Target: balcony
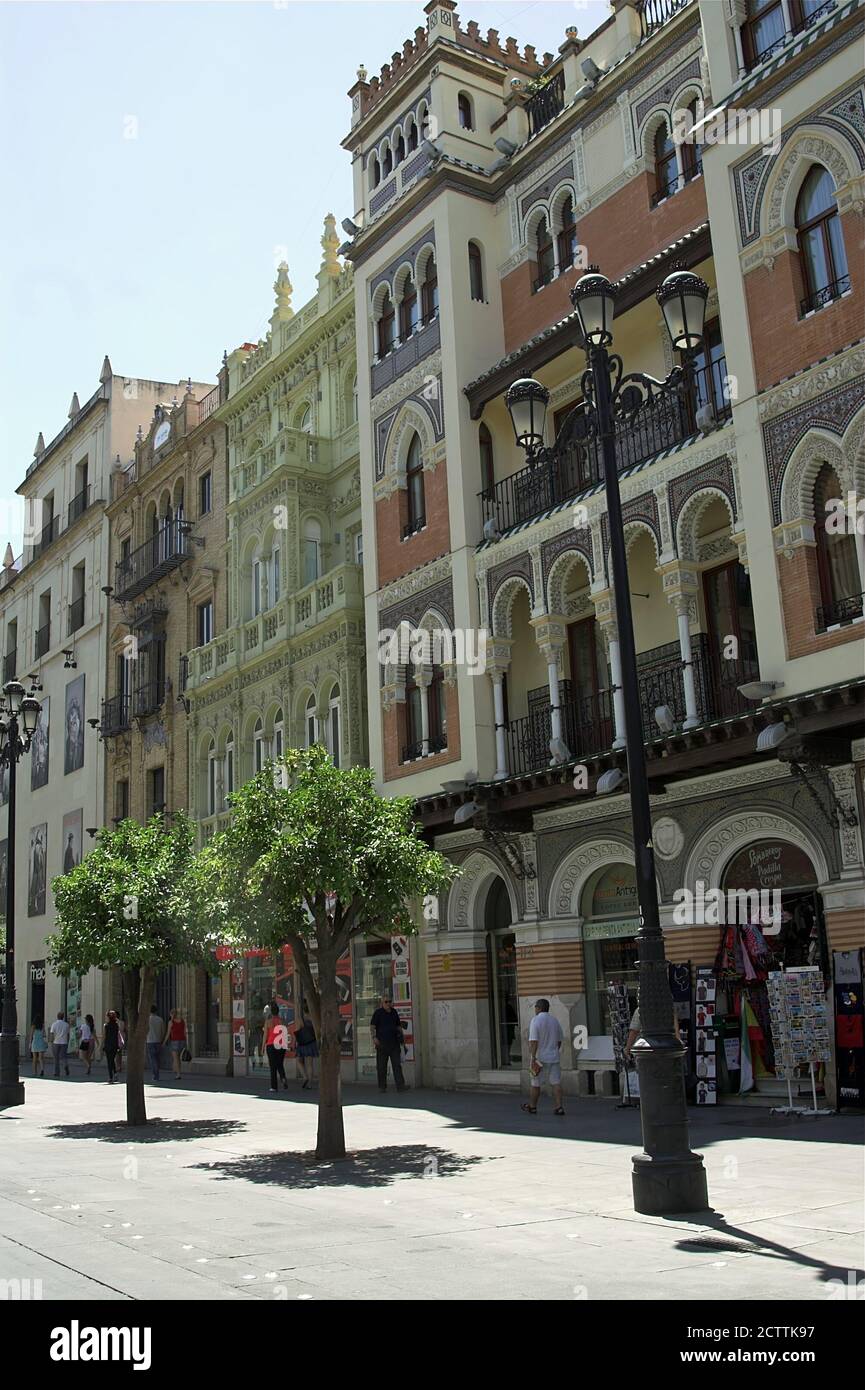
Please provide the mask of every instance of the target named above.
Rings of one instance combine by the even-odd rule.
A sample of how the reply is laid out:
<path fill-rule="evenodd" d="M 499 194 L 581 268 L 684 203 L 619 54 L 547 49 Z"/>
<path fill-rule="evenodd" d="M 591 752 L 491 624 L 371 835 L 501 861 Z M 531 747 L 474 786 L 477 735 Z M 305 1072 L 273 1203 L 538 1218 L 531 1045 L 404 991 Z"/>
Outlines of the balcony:
<path fill-rule="evenodd" d="M 702 173 L 702 159 L 698 158 L 690 166 L 675 175 L 665 184 L 656 190 L 651 199 L 651 204 L 654 208 L 685 186 Z"/>
<path fill-rule="evenodd" d="M 536 135 L 556 118 L 563 109 L 565 87 L 564 74 L 560 72 L 541 87 L 526 103 L 525 108 L 530 127 L 530 138 Z"/>
<path fill-rule="evenodd" d="M 198 402 L 198 421 L 199 425 L 209 418 L 214 412 L 220 403 L 220 387 L 218 385 Z"/>
<path fill-rule="evenodd" d="M 101 737 L 112 737 L 130 728 L 130 696 L 125 693 L 102 701 L 102 709 L 99 732 Z"/>
<path fill-rule="evenodd" d="M 819 606 L 815 612 L 815 632 L 822 633 L 836 627 L 849 624 L 862 619 L 863 615 L 863 595 L 859 594 L 846 597 L 829 604 Z"/>
<path fill-rule="evenodd" d="M 849 293 L 851 289 L 851 278 L 848 274 L 814 292 L 800 303 L 800 318 L 804 318 Z"/>
<path fill-rule="evenodd" d="M 692 670 L 694 675 L 698 714 L 702 723 L 753 712 L 753 704 L 738 693 L 738 686 L 759 676 L 756 654 L 731 662 L 713 651 L 705 633 L 692 636 Z M 655 710 L 666 705 L 678 726 L 685 720 L 683 666 L 678 643 L 670 643 L 637 655 L 638 684 L 644 739 L 652 742 L 661 736 L 655 717 Z M 612 689 L 603 688 L 590 695 L 574 697 L 570 680 L 560 681 L 559 705 L 563 740 L 575 760 L 610 750 L 616 735 Z M 548 768 L 551 758 L 552 717 L 547 686 L 527 692 L 528 714 L 511 720 L 506 727 L 505 734 L 509 776 L 522 775 Z"/>
<path fill-rule="evenodd" d="M 85 597 L 82 595 L 72 601 L 68 606 L 68 612 L 67 635 L 70 636 L 83 626 L 85 609 Z"/>
<path fill-rule="evenodd" d="M 119 601 L 127 601 L 139 595 L 142 591 L 189 558 L 190 550 L 189 533 L 190 523 L 180 520 L 173 520 L 163 525 L 156 535 L 139 547 L 125 560 L 118 561 L 115 566 L 115 598 Z"/>
<path fill-rule="evenodd" d="M 67 526 L 71 526 L 87 509 L 90 504 L 90 494 L 91 490 L 89 486 L 86 486 L 74 496 L 69 504 L 67 511 Z"/>
<path fill-rule="evenodd" d="M 42 528 L 38 539 L 34 544 L 31 559 L 35 560 L 60 536 L 60 517 L 54 516 L 48 520 Z"/>
<path fill-rule="evenodd" d="M 36 631 L 35 634 L 34 653 L 34 657 L 38 658 L 44 655 L 50 648 L 50 640 L 51 626 L 50 620 Z"/>
<path fill-rule="evenodd" d="M 402 540 L 406 540 L 423 530 L 426 526 L 426 519 L 425 515 L 421 515 L 407 523 L 402 529 Z"/>
<path fill-rule="evenodd" d="M 603 480 L 603 468 L 601 450 L 597 440 L 590 436 L 580 416 L 575 416 L 568 428 L 568 440 L 562 442 L 549 459 L 527 466 L 480 493 L 484 521 L 493 520 L 500 534 L 576 497 Z M 726 378 L 726 360 L 722 357 L 709 366 L 696 370 L 694 388 L 688 396 L 662 397 L 654 406 L 643 408 L 629 426 L 617 428 L 616 445 L 620 472 L 652 458 L 673 446 L 695 436 L 697 415 L 709 404 L 715 424 L 726 421 L 732 414 L 731 402 L 723 395 L 722 385 Z"/>
<path fill-rule="evenodd" d="M 436 350 L 440 344 L 440 321 L 437 313 L 425 321 L 420 322 L 416 330 L 410 337 L 393 348 L 385 357 L 373 363 L 371 370 L 371 394 L 375 395 L 388 385 Z"/>
<path fill-rule="evenodd" d="M 16 679 L 17 661 L 17 648 L 5 654 L 3 666 L 3 684 Z"/>
<path fill-rule="evenodd" d="M 421 739 L 403 747 L 401 761 L 403 765 L 412 762 L 447 751 L 447 738 L 445 734 L 432 735 L 425 741 Z M 426 750 L 423 748 L 426 741 Z"/>
<path fill-rule="evenodd" d="M 132 706 L 133 715 L 137 718 L 143 718 L 156 713 L 164 703 L 168 692 L 167 681 L 153 680 L 140 685 L 134 692 Z"/>
<path fill-rule="evenodd" d="M 642 37 L 647 37 L 660 28 L 675 14 L 687 6 L 692 0 L 639 0 L 638 7 L 640 17 Z"/>
<path fill-rule="evenodd" d="M 836 7 L 836 0 L 827 0 L 827 2 L 801 19 L 782 35 L 774 39 L 770 39 L 765 46 L 754 52 L 750 60 L 746 60 L 745 72 L 749 73 L 783 48 L 792 38 L 796 37 L 830 14 Z"/>

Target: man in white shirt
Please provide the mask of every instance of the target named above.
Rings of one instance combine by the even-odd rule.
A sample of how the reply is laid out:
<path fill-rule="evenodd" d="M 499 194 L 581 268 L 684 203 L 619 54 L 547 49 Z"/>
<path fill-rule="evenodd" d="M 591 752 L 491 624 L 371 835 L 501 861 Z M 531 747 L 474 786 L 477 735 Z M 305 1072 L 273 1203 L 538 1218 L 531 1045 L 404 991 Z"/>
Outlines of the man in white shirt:
<path fill-rule="evenodd" d="M 531 1082 L 530 1101 L 521 1105 L 522 1110 L 530 1114 L 536 1114 L 542 1084 L 546 1082 L 551 1086 L 554 1102 L 554 1114 L 563 1115 L 561 1079 L 560 1050 L 563 1039 L 562 1030 L 558 1022 L 550 1012 L 550 1001 L 542 997 L 535 1004 L 535 1013 L 530 1025 L 529 1038 Z"/>
<path fill-rule="evenodd" d="M 57 1017 L 50 1029 L 54 1060 L 54 1078 L 59 1078 L 61 1060 L 64 1067 L 66 1076 L 70 1075 L 67 1052 L 70 1034 L 70 1025 L 65 1019 L 63 1012 L 58 1012 Z"/>
<path fill-rule="evenodd" d="M 159 1014 L 157 1006 L 155 1002 L 151 1007 L 148 1023 L 148 1030 L 146 1044 L 147 1053 L 154 1083 L 158 1083 L 160 1078 L 160 1056 L 161 1048 L 166 1029 L 165 1023 Z"/>

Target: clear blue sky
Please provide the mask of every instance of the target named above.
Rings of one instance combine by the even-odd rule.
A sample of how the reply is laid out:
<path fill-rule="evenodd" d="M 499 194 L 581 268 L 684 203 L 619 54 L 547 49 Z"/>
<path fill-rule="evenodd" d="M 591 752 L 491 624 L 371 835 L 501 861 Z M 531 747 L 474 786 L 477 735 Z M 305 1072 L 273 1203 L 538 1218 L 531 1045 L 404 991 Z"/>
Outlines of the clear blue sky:
<path fill-rule="evenodd" d="M 349 160 L 339 144 L 350 126 L 347 92 L 361 63 L 374 75 L 424 20 L 422 0 L 292 0 L 106 3 L 0 3 L 0 123 L 5 211 L 0 230 L 0 382 L 0 540 L 5 545 L 10 500 L 30 461 L 39 430 L 48 442 L 64 424 L 73 390 L 83 403 L 95 389 L 105 353 L 118 373 L 146 378 L 214 380 L 224 349 L 261 336 L 272 308 L 275 264 L 286 250 L 296 307 L 311 296 L 318 267 L 323 218 L 331 210 L 339 220 L 353 212 Z M 609 14 L 607 0 L 462 0 L 459 18 L 555 53 L 570 23 L 585 37 Z"/>

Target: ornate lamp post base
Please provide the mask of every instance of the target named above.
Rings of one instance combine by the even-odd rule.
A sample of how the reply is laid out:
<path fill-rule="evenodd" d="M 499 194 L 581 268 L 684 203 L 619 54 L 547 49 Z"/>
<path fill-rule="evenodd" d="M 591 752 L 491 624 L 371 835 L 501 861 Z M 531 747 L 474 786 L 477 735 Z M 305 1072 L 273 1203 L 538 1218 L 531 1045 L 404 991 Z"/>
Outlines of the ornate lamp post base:
<path fill-rule="evenodd" d="M 9 1108 L 25 1104 L 25 1088 L 21 1081 L 8 1083 L 0 1083 L 0 1109 Z"/>
<path fill-rule="evenodd" d="M 25 1099 L 24 1085 L 18 1078 L 18 1035 L 0 1037 L 0 1109 L 23 1104 Z"/>
<path fill-rule="evenodd" d="M 632 1186 L 635 1212 L 651 1215 L 667 1215 L 704 1211 L 709 1209 L 706 1175 L 701 1155 L 693 1154 L 686 1158 L 660 1158 L 641 1153 L 633 1156 Z"/>

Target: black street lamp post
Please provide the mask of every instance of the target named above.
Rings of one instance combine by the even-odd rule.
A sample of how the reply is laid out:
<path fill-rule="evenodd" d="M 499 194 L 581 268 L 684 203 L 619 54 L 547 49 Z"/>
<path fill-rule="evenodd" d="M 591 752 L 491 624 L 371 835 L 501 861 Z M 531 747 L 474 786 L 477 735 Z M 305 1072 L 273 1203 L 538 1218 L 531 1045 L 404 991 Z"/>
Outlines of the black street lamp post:
<path fill-rule="evenodd" d="M 673 1026 L 673 1006 L 658 907 L 649 796 L 615 443 L 617 423 L 626 426 L 663 398 L 681 398 L 693 388 L 693 356 L 701 345 L 708 287 L 698 276 L 682 271 L 672 273 L 657 292 L 674 347 L 685 359 L 663 383 L 638 372 L 624 375 L 621 358 L 609 352 L 615 303 L 615 287 L 593 267 L 574 287 L 571 293 L 589 364 L 582 377 L 582 440 L 600 446 L 603 462 L 624 707 L 627 760 L 640 921 L 638 936 L 639 1005 L 642 1035 L 633 1049 L 639 1075 L 644 1152 L 633 1156 L 634 1209 L 647 1214 L 700 1211 L 708 1207 L 707 1183 L 701 1156 L 690 1151 L 682 1059 L 685 1051 Z M 518 444 L 526 450 L 530 463 L 557 452 L 543 449 L 544 417 L 549 394 L 541 384 L 527 379 L 513 384 L 506 397 Z M 574 434 L 566 418 L 560 434 L 573 448 Z"/>
<path fill-rule="evenodd" d="M 34 695 L 26 695 L 20 683 L 13 680 L 4 685 L 0 705 L 0 772 L 8 767 L 8 806 L 5 973 L 0 1041 L 0 1108 L 24 1104 L 24 1086 L 19 1077 L 18 1027 L 15 977 L 15 878 L 16 856 L 16 779 L 17 761 L 29 750 L 42 707 Z"/>

